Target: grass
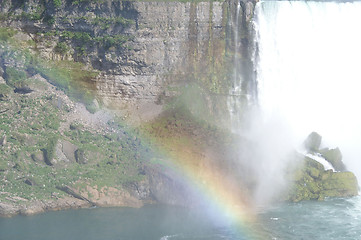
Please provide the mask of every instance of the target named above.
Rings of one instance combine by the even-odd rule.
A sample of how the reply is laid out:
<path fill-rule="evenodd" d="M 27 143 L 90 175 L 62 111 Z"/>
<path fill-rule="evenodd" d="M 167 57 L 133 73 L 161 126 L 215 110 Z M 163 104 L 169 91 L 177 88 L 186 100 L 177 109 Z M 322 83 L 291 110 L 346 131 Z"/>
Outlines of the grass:
<path fill-rule="evenodd" d="M 50 199 L 53 193 L 59 193 L 59 197 L 64 196 L 57 187 L 66 185 L 76 187 L 84 184 L 99 188 L 106 187 L 122 188 L 126 184 L 143 180 L 144 176 L 141 171 L 153 154 L 137 133 L 133 131 L 127 131 L 120 122 L 114 122 L 109 127 L 114 128 L 115 132 L 104 134 L 96 133 L 79 124 L 73 123 L 69 129 L 62 133 L 57 131 L 61 116 L 67 115 L 65 110 L 52 105 L 53 96 L 41 96 L 34 98 L 24 95 L 11 96 L 13 105 L 11 112 L 0 115 L 0 132 L 9 137 L 6 146 L 0 148 L 0 179 L 6 179 L 0 187 L 0 191 L 9 193 L 13 196 L 21 197 L 30 200 Z M 56 154 L 54 150 L 59 139 L 69 141 L 83 151 L 88 160 L 86 164 L 79 164 L 75 162 L 69 165 L 50 166 L 44 162 L 33 161 L 32 155 L 42 150 L 47 160 L 52 159 Z M 9 201 L 6 194 L 0 196 L 0 201 L 4 202 Z M 33 183 L 31 185 L 24 182 Z"/>

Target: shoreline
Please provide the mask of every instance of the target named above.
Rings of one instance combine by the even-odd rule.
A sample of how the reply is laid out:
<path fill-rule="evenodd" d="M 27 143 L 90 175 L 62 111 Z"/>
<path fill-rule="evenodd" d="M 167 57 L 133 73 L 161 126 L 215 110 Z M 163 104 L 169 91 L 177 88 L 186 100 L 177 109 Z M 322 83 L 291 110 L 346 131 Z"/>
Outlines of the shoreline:
<path fill-rule="evenodd" d="M 54 211 L 58 211 L 71 209 L 90 208 L 93 206 L 95 206 L 84 200 L 79 199 L 70 197 L 63 197 L 65 198 L 60 198 L 56 200 L 38 200 L 30 202 L 18 203 L 10 204 L 12 203 L 4 203 L 0 202 L 0 218 L 10 218 L 19 215 L 28 216 L 35 215 L 46 212 Z"/>

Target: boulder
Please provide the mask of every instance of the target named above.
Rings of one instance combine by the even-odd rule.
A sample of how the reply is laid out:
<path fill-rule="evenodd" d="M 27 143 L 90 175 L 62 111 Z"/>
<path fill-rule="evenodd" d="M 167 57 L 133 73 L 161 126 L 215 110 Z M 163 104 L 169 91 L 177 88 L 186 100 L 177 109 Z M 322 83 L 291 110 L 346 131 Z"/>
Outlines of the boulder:
<path fill-rule="evenodd" d="M 291 179 L 292 183 L 288 193 L 286 195 L 285 200 L 296 202 L 303 200 L 323 200 L 327 197 L 349 197 L 358 195 L 358 185 L 356 176 L 351 172 L 334 172 L 331 170 L 324 171 L 323 165 L 312 159 L 305 156 L 303 166 L 297 169 L 291 174 L 292 178 Z"/>
<path fill-rule="evenodd" d="M 82 149 L 77 149 L 75 152 L 75 158 L 77 163 L 81 164 L 85 164 L 89 161 L 88 160 L 86 156 L 85 151 Z"/>
<path fill-rule="evenodd" d="M 77 151 L 77 146 L 73 144 L 68 141 L 64 140 L 58 140 L 58 141 L 55 147 L 55 157 L 50 161 L 51 163 L 51 165 L 63 165 L 69 163 L 76 162 L 75 153 L 76 149 Z"/>
<path fill-rule="evenodd" d="M 36 162 L 40 163 L 44 163 L 45 161 L 45 159 L 44 152 L 39 150 L 40 151 L 34 152 L 36 153 L 31 154 L 31 158 Z"/>
<path fill-rule="evenodd" d="M 318 151 L 321 144 L 322 138 L 322 136 L 315 132 L 310 133 L 304 142 L 304 146 L 307 151 L 312 152 L 316 152 Z"/>
<path fill-rule="evenodd" d="M 37 185 L 35 181 L 32 179 L 29 178 L 25 179 L 24 183 L 28 185 L 33 186 Z"/>
<path fill-rule="evenodd" d="M 3 135 L 0 139 L 0 146 L 5 146 L 7 142 L 7 138 L 6 135 Z"/>
<path fill-rule="evenodd" d="M 342 161 L 342 154 L 339 148 L 334 148 L 336 149 L 323 149 L 319 151 L 322 155 L 328 162 L 332 164 L 332 165 L 336 171 L 344 171 L 347 169 Z"/>
<path fill-rule="evenodd" d="M 68 141 L 64 140 L 61 141 L 62 145 L 62 151 L 67 158 L 68 159 L 72 162 L 74 162 L 76 161 L 75 156 L 75 152 L 78 148 L 77 146 Z"/>

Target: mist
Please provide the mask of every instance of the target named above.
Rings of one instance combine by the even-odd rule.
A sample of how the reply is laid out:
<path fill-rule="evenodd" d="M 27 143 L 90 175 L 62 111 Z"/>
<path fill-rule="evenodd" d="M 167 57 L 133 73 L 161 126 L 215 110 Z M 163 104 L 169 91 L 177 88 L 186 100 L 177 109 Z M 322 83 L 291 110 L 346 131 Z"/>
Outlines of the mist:
<path fill-rule="evenodd" d="M 361 99 L 361 70 L 360 66 L 361 48 L 361 31 L 358 26 L 361 19 L 360 13 L 361 7 L 361 2 L 346 3 L 328 2 L 308 2 L 268 1 L 259 3 L 256 8 L 256 16 L 254 22 L 258 51 L 258 56 L 256 60 L 256 67 L 258 90 L 258 110 L 248 115 L 248 119 L 251 123 L 248 130 L 242 130 L 244 136 L 256 142 L 257 150 L 253 153 L 252 169 L 255 173 L 257 178 L 256 182 L 255 197 L 256 201 L 261 203 L 269 200 L 280 192 L 287 184 L 283 177 L 283 171 L 292 159 L 286 156 L 290 151 L 299 149 L 308 134 L 315 131 L 322 135 L 324 147 L 339 147 L 343 155 L 343 159 L 348 169 L 356 174 L 359 182 L 361 181 L 361 112 L 359 106 Z"/>

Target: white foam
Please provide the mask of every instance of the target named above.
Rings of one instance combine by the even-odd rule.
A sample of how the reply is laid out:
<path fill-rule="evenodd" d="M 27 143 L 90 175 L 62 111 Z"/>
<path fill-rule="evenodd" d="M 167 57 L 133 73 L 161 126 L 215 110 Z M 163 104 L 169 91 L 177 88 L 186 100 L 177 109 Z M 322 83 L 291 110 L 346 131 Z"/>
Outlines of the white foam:
<path fill-rule="evenodd" d="M 331 164 L 331 163 L 328 162 L 321 154 L 317 153 L 311 154 L 312 153 L 309 153 L 305 154 L 305 156 L 310 158 L 322 164 L 323 165 L 325 170 L 333 170 L 331 171 L 335 172 L 335 170 Z"/>
<path fill-rule="evenodd" d="M 178 235 L 167 235 L 162 237 L 161 236 L 160 240 L 168 240 L 168 239 L 176 237 Z"/>

